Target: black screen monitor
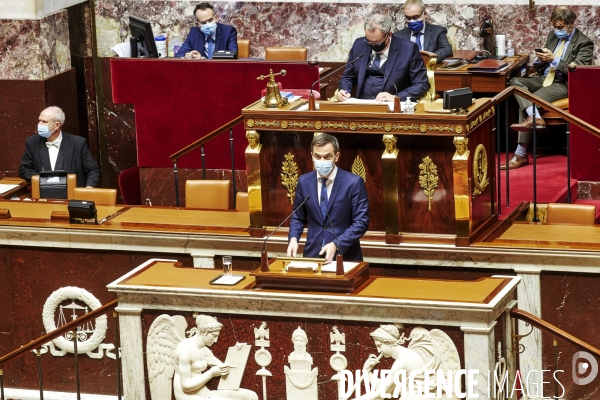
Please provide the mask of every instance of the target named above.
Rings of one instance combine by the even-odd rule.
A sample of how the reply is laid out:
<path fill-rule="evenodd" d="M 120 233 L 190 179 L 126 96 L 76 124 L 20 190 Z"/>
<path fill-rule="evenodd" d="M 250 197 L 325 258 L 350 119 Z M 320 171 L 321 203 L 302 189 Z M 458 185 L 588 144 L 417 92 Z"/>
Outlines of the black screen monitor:
<path fill-rule="evenodd" d="M 131 51 L 131 57 L 135 58 L 139 57 L 152 58 L 158 58 L 159 56 L 154 38 L 154 36 L 150 22 L 135 16 L 129 16 L 129 23 L 130 29 L 132 36 L 130 39 Z"/>

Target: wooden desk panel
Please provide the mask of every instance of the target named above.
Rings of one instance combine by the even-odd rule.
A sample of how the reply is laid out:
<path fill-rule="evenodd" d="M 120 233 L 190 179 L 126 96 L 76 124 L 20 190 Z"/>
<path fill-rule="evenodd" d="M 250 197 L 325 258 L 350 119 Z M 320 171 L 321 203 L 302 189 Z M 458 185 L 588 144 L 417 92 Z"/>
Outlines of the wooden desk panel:
<path fill-rule="evenodd" d="M 9 209 L 12 216 L 11 220 L 17 219 L 24 220 L 45 220 L 49 221 L 52 212 L 57 211 L 68 212 L 68 203 L 64 202 L 55 202 L 25 201 L 0 201 L 0 208 Z M 98 218 L 100 220 L 123 209 L 123 206 L 104 206 L 96 205 Z"/>
<path fill-rule="evenodd" d="M 249 227 L 249 212 L 200 210 L 177 208 L 147 207 L 133 207 L 127 211 L 121 214 L 112 219 L 110 223 L 119 223 L 123 226 L 127 224 L 144 224 L 194 226 Z"/>
<path fill-rule="evenodd" d="M 551 242 L 572 243 L 595 243 L 600 244 L 600 226 L 594 225 L 592 226 L 551 224 L 529 223 L 514 223 L 510 228 L 499 237 L 494 243 L 502 240 L 521 241 L 526 241 L 530 242 L 535 241 L 553 243 Z"/>

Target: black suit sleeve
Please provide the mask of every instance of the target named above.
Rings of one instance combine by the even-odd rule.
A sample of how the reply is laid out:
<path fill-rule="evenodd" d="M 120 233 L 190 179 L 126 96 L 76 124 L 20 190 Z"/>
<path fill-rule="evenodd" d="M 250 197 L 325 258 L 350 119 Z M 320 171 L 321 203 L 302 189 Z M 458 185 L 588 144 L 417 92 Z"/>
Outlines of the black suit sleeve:
<path fill-rule="evenodd" d="M 32 152 L 29 145 L 29 141 L 26 141 L 25 146 L 25 152 L 22 157 L 21 164 L 19 168 L 19 176 L 23 179 L 30 181 L 32 176 L 40 174 L 36 170 L 34 164 L 34 160 Z"/>
<path fill-rule="evenodd" d="M 437 35 L 436 40 L 436 50 L 432 52 L 437 53 L 437 62 L 439 63 L 445 59 L 453 55 L 452 48 L 447 38 L 447 29 L 444 27 L 438 27 L 440 28 Z"/>

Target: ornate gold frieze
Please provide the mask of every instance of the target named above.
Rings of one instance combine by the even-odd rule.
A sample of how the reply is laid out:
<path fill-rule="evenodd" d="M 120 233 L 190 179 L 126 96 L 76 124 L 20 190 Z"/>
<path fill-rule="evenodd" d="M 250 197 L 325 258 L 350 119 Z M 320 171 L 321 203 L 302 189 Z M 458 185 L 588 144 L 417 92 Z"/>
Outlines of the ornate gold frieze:
<path fill-rule="evenodd" d="M 353 163 L 352 168 L 352 173 L 353 173 L 361 177 L 366 184 L 366 172 L 362 159 L 357 155 Z"/>
<path fill-rule="evenodd" d="M 423 133 L 430 132 L 435 132 L 462 133 L 463 127 L 459 125 L 454 126 L 446 125 L 406 124 L 380 123 L 344 122 L 316 121 L 265 120 L 267 121 L 260 120 L 248 119 L 246 122 L 246 128 L 272 128 L 310 130 L 340 130 L 382 132 L 395 132 L 399 131 L 410 132 L 419 132 Z"/>
<path fill-rule="evenodd" d="M 290 200 L 292 207 L 294 203 L 295 194 L 298 182 L 298 168 L 296 163 L 294 160 L 294 154 L 289 153 L 284 156 L 285 160 L 282 164 L 281 174 L 282 184 L 288 191 L 287 196 Z"/>
<path fill-rule="evenodd" d="M 480 124 L 494 113 L 494 107 L 490 107 L 479 115 L 479 116 L 472 121 L 467 124 L 466 127 L 467 132 L 469 132 L 474 128 Z"/>
<path fill-rule="evenodd" d="M 437 169 L 437 167 L 429 156 L 427 156 L 422 159 L 422 163 L 418 165 L 420 170 L 419 177 L 419 183 L 425 194 L 428 199 L 428 211 L 431 211 L 431 201 L 434 195 L 435 188 L 437 188 L 439 179 Z"/>
<path fill-rule="evenodd" d="M 479 144 L 475 150 L 475 154 L 473 160 L 473 181 L 475 187 L 473 191 L 473 198 L 483 192 L 489 183 L 489 179 L 487 179 L 488 166 L 487 153 L 485 148 L 483 144 Z"/>

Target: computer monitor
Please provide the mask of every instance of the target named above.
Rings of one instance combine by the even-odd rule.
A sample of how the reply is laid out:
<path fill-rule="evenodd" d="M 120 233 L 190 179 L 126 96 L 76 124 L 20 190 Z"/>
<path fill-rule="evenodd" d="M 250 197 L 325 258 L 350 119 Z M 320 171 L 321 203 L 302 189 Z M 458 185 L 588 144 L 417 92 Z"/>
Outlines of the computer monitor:
<path fill-rule="evenodd" d="M 131 57 L 135 58 L 139 57 L 152 58 L 158 58 L 159 56 L 154 38 L 154 36 L 150 22 L 138 17 L 130 16 L 129 19 L 129 25 L 132 36 L 130 39 L 131 53 Z"/>

